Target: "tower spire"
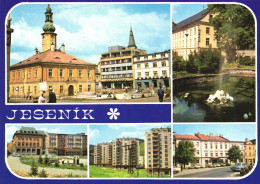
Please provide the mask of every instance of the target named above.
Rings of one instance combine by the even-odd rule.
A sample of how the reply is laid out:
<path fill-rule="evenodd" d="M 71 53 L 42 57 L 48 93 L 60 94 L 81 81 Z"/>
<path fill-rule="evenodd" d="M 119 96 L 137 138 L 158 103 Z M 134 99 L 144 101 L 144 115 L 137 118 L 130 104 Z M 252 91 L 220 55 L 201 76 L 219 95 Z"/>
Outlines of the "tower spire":
<path fill-rule="evenodd" d="M 137 48 L 135 41 L 134 36 L 132 29 L 132 27 L 130 27 L 130 34 L 129 39 L 129 43 L 128 47 L 132 47 Z"/>

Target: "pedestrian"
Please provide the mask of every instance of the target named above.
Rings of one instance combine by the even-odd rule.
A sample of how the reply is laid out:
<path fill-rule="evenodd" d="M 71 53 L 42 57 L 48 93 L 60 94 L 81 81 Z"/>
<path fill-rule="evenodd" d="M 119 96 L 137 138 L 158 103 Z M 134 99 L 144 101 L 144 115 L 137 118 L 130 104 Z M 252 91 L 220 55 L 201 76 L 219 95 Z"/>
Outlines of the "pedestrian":
<path fill-rule="evenodd" d="M 125 90 L 126 94 L 127 93 L 128 87 L 126 85 Z"/>
<path fill-rule="evenodd" d="M 48 103 L 56 103 L 56 96 L 54 92 L 53 93 L 53 88 L 50 88 L 49 96 L 49 100 Z"/>
<path fill-rule="evenodd" d="M 31 93 L 30 91 L 29 100 L 31 100 L 32 95 L 32 91 Z"/>
<path fill-rule="evenodd" d="M 44 94 L 42 91 L 41 94 L 38 100 L 38 103 L 44 103 L 45 101 L 44 96 L 43 98 Z"/>
<path fill-rule="evenodd" d="M 27 94 L 26 100 L 30 99 L 29 98 L 29 91 Z"/>
<path fill-rule="evenodd" d="M 159 101 L 162 102 L 163 102 L 164 92 L 161 86 L 160 85 L 160 89 L 158 91 Z"/>

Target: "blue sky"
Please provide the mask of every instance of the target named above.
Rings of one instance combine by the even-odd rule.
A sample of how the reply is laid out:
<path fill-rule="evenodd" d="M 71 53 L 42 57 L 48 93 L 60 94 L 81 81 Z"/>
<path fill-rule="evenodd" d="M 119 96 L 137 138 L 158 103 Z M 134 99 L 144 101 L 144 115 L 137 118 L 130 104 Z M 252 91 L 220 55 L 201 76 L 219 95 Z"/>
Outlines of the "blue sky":
<path fill-rule="evenodd" d="M 178 23 L 198 13 L 204 9 L 202 8 L 206 9 L 207 8 L 207 4 L 173 4 L 172 7 L 172 18 L 175 23 Z"/>
<path fill-rule="evenodd" d="M 256 137 L 256 125 L 254 124 L 240 124 L 235 123 L 231 124 L 174 124 L 173 127 L 173 131 L 177 134 L 185 134 L 194 135 L 194 134 L 199 132 L 202 134 L 210 135 L 208 134 L 213 133 L 213 135 L 216 135 L 223 134 L 224 137 L 232 141 L 244 141 L 247 137 L 249 140 L 257 138 Z"/>
<path fill-rule="evenodd" d="M 42 130 L 46 132 L 53 133 L 59 133 L 72 134 L 83 133 L 87 134 L 87 125 L 81 125 L 73 124 L 75 125 L 67 124 L 62 125 L 56 124 L 44 124 L 40 125 L 28 124 L 17 125 L 9 124 L 8 126 L 7 124 L 6 130 L 7 142 L 9 142 L 11 141 L 14 134 L 14 133 L 22 127 L 33 127 L 37 130 Z"/>
<path fill-rule="evenodd" d="M 128 45 L 130 26 L 132 26 L 135 38 L 136 44 L 139 48 L 147 50 L 148 53 L 159 52 L 170 49 L 170 6 L 166 4 L 85 4 L 67 4 L 51 4 L 53 15 L 53 19 L 57 34 L 57 49 L 64 43 L 66 47 L 66 52 L 72 55 L 93 63 L 98 63 L 101 55 L 100 54 L 107 51 L 109 46 L 119 45 L 126 46 Z M 42 27 L 44 26 L 45 16 L 44 14 L 48 4 L 21 4 L 13 9 L 10 13 L 12 20 L 12 28 L 15 28 L 12 34 L 11 65 L 12 65 L 33 55 L 36 47 L 41 51 L 41 33 L 43 33 Z"/>
<path fill-rule="evenodd" d="M 106 142 L 110 142 L 114 140 L 116 140 L 116 138 L 131 137 L 137 138 L 144 139 L 144 136 L 145 132 L 150 130 L 153 128 L 171 128 L 171 124 L 143 124 L 137 123 L 135 124 L 130 124 L 120 125 L 116 124 L 104 125 L 90 125 L 89 130 L 89 135 L 90 141 L 89 139 L 89 144 L 93 144 L 95 145 L 98 143 Z"/>

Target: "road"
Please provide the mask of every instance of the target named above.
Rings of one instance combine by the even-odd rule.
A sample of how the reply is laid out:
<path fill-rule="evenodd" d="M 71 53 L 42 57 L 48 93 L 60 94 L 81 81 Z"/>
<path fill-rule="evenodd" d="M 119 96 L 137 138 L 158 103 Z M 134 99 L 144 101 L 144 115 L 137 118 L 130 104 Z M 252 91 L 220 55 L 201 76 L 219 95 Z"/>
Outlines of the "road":
<path fill-rule="evenodd" d="M 236 177 L 240 177 L 240 173 L 239 172 L 235 172 L 231 171 L 231 167 L 230 166 L 228 167 L 223 167 L 213 168 L 195 169 L 191 169 L 189 170 L 187 169 L 177 174 L 172 175 L 177 178 L 225 178 Z"/>

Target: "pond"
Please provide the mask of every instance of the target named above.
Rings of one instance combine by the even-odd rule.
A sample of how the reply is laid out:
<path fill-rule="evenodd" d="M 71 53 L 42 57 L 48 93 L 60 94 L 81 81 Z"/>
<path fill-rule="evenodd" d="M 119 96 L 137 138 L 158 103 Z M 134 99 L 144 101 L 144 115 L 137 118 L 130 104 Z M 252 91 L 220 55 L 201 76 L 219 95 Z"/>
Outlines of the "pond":
<path fill-rule="evenodd" d="M 239 77 L 217 77 L 216 80 L 191 84 L 184 85 L 173 88 L 173 122 L 255 122 L 255 78 Z M 218 90 L 224 90 L 225 93 L 227 93 L 234 98 L 234 101 L 223 104 L 210 104 L 206 102 L 206 101 L 210 94 L 214 94 Z M 185 93 L 190 93 L 189 98 L 185 98 Z"/>

